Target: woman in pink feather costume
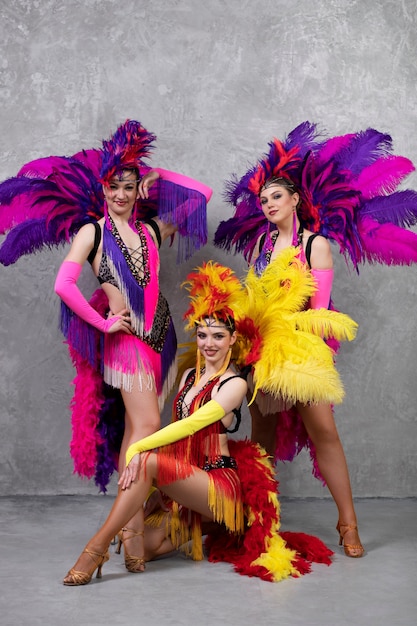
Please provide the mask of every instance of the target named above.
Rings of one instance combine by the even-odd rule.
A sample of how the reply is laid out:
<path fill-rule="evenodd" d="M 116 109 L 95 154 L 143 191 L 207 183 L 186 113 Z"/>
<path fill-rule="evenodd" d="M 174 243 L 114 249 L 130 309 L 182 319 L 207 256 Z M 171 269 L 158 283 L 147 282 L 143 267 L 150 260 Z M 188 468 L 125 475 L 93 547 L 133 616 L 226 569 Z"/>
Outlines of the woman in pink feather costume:
<path fill-rule="evenodd" d="M 174 383 L 176 374 L 176 336 L 168 305 L 159 288 L 159 248 L 164 241 L 178 232 L 178 260 L 182 260 L 207 242 L 206 206 L 212 190 L 196 180 L 162 169 L 152 169 L 142 161 L 150 152 L 155 137 L 137 121 L 127 120 L 99 149 L 85 150 L 70 157 L 48 157 L 26 164 L 15 177 L 0 184 L 0 232 L 8 234 L 0 247 L 0 262 L 8 266 L 23 254 L 32 253 L 44 246 L 58 245 L 71 241 L 71 247 L 57 274 L 55 290 L 61 299 L 61 328 L 67 340 L 77 373 L 72 408 L 73 437 L 71 447 L 75 472 L 90 478 L 95 475 L 96 483 L 104 492 L 110 476 L 116 467 L 122 473 L 127 448 L 131 443 L 160 429 L 160 411 Z M 101 287 L 88 303 L 76 283 L 87 260 Z M 143 510 L 128 523 L 135 530 L 143 520 Z M 135 554 L 135 533 L 126 539 L 131 554 Z"/>

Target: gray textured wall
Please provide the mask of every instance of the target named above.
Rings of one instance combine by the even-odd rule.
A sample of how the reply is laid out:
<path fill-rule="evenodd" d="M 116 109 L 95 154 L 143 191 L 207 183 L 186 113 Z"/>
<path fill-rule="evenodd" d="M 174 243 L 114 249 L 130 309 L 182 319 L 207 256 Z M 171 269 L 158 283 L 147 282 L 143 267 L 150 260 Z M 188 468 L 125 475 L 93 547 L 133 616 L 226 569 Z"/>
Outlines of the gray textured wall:
<path fill-rule="evenodd" d="M 63 0 L 2 0 L 0 10 L 1 121 L 0 179 L 10 176 L 26 161 L 51 154 L 71 154 L 83 147 L 95 146 L 128 117 L 138 119 L 159 137 L 153 163 L 199 178 L 215 188 L 209 215 L 211 236 L 228 209 L 222 202 L 222 181 L 233 172 L 243 173 L 248 162 L 264 151 L 271 136 L 281 136 L 305 119 L 318 122 L 333 135 L 373 126 L 392 134 L 396 150 L 417 162 L 414 133 L 417 119 L 416 0 L 395 0 L 199 0 Z M 343 347 L 338 362 L 347 392 L 345 403 L 335 411 L 350 467 L 355 496 L 416 496 L 416 458 L 417 340 L 415 334 L 416 268 L 365 267 L 357 278 L 337 257 L 334 297 L 337 306 L 358 320 L 360 327 L 357 341 Z M 1 316 L 0 397 L 0 494 L 96 493 L 94 485 L 73 476 L 68 447 L 70 432 L 68 407 L 73 371 L 57 328 L 58 302 L 53 292 L 53 279 L 65 251 L 61 249 L 20 260 L 15 266 L 0 269 Z M 176 268 L 174 250 L 163 250 L 163 286 L 180 329 L 185 302 L 177 289 L 186 272 L 204 259 L 215 258 L 242 272 L 242 259 L 223 255 L 209 245 L 185 265 Z M 304 456 L 280 470 L 282 494 L 320 497 L 327 494 L 310 475 L 307 460 Z M 87 273 L 83 279 L 86 293 L 96 286 Z M 413 175 L 407 185 L 417 188 L 417 178 Z"/>

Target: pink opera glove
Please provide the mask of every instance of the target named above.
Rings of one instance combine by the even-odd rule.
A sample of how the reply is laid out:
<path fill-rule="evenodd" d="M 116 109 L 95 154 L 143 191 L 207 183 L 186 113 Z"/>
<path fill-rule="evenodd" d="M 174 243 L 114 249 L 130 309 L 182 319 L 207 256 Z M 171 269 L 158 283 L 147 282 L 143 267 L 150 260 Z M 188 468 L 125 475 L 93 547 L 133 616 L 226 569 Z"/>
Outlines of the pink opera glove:
<path fill-rule="evenodd" d="M 181 174 L 160 168 L 151 168 L 155 171 L 159 173 L 161 179 L 174 183 L 183 187 L 191 189 L 199 192 L 206 197 L 207 202 L 209 202 L 213 192 L 211 188 L 204 184 L 194 179 Z"/>
<path fill-rule="evenodd" d="M 310 297 L 310 305 L 312 309 L 316 309 L 323 308 L 328 309 L 330 301 L 334 272 L 332 268 L 326 269 L 315 269 L 311 269 L 311 273 L 315 280 L 317 287 L 317 291 Z"/>
<path fill-rule="evenodd" d="M 70 309 L 82 319 L 104 333 L 108 332 L 111 327 L 119 318 L 118 316 L 107 319 L 103 318 L 88 302 L 78 288 L 76 283 L 81 273 L 82 267 L 79 263 L 71 261 L 64 261 L 59 270 L 56 279 L 54 288 L 56 293 Z"/>

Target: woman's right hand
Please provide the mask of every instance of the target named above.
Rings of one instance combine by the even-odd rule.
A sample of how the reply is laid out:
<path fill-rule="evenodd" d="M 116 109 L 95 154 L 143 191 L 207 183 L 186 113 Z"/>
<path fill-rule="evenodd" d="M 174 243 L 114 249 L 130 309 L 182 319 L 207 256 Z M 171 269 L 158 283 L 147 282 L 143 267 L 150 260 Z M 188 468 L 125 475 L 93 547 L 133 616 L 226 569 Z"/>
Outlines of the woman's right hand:
<path fill-rule="evenodd" d="M 108 333 L 123 332 L 127 334 L 134 334 L 131 324 L 130 317 L 130 313 L 128 309 L 125 308 L 117 313 L 110 312 L 106 320 L 110 321 L 116 319 L 114 323 L 110 325 L 107 331 Z"/>
<path fill-rule="evenodd" d="M 136 481 L 139 472 L 140 462 L 140 454 L 135 454 L 132 458 L 130 462 L 125 468 L 121 474 L 118 481 L 118 485 L 122 491 L 130 487 L 131 483 Z"/>
<path fill-rule="evenodd" d="M 154 170 L 150 170 L 140 179 L 138 187 L 138 192 L 141 199 L 149 199 L 149 190 L 156 181 L 160 176 L 159 172 Z"/>

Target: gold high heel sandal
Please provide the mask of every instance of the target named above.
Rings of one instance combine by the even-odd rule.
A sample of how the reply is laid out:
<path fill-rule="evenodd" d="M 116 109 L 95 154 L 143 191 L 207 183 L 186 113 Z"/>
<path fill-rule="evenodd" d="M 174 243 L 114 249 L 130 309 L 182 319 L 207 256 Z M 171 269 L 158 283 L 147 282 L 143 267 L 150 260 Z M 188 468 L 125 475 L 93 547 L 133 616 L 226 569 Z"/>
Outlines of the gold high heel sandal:
<path fill-rule="evenodd" d="M 73 568 L 69 571 L 63 581 L 63 584 L 69 586 L 76 586 L 85 585 L 90 582 L 95 571 L 97 568 L 97 579 L 102 577 L 101 571 L 104 563 L 109 560 L 109 552 L 102 554 L 89 550 L 87 548 L 82 551 L 89 555 L 93 562 L 92 570 L 87 572 L 76 570 Z"/>
<path fill-rule="evenodd" d="M 343 546 L 345 555 L 352 558 L 358 558 L 362 557 L 365 551 L 359 539 L 359 544 L 348 544 L 344 541 L 344 537 L 348 531 L 358 531 L 356 524 L 345 524 L 338 521 L 336 528 L 339 534 L 339 545 Z"/>
<path fill-rule="evenodd" d="M 119 540 L 118 545 L 116 549 L 116 553 L 120 555 L 122 543 L 124 546 L 124 558 L 125 566 L 128 571 L 132 573 L 141 573 L 145 571 L 146 566 L 146 562 L 144 557 L 138 557 L 128 554 L 126 547 L 126 540 L 133 537 L 138 536 L 144 536 L 144 530 L 137 531 L 131 528 L 123 527 L 118 536 Z M 123 535 L 126 533 L 130 533 L 130 537 L 128 539 Z"/>

